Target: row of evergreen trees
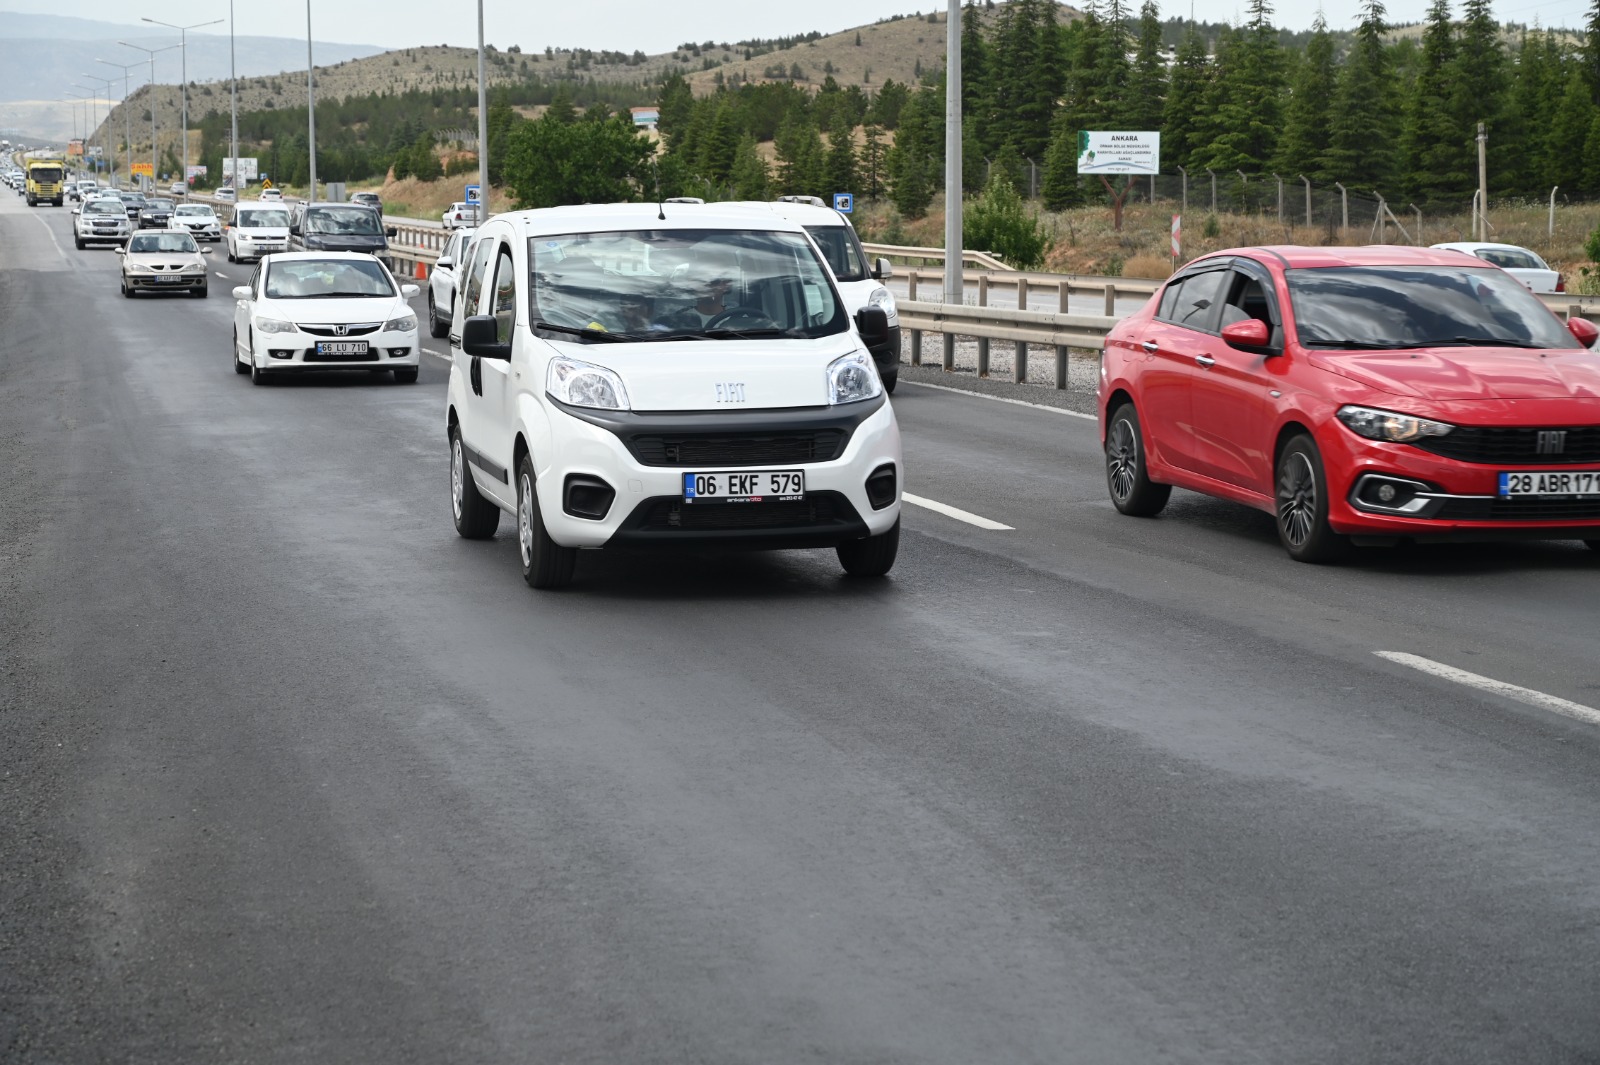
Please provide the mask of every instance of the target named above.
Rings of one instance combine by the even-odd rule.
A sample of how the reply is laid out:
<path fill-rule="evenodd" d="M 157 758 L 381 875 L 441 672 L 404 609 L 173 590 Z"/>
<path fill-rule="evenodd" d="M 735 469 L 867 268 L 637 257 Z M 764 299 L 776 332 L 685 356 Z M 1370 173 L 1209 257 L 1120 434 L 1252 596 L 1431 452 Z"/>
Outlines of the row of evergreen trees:
<path fill-rule="evenodd" d="M 1600 195 L 1600 0 L 1594 0 L 1585 44 L 1568 34 L 1525 30 L 1511 39 L 1492 16 L 1490 0 L 1433 0 L 1421 35 L 1391 33 L 1382 0 L 1364 0 L 1356 33 L 1335 37 L 1319 14 L 1302 48 L 1288 46 L 1273 24 L 1271 0 L 1248 0 L 1244 24 L 1207 38 L 1191 25 L 1173 51 L 1163 46 L 1164 26 L 1156 0 L 1146 0 L 1135 16 L 1121 0 L 1093 0 L 1080 18 L 1063 21 L 1053 0 L 1011 0 L 998 6 L 967 0 L 961 29 L 965 186 L 977 189 L 997 170 L 1026 192 L 1035 186 L 1051 209 L 1065 208 L 1103 195 L 1075 173 L 1079 130 L 1161 130 L 1164 171 L 1297 175 L 1397 202 L 1461 209 L 1477 187 L 1476 126 L 1488 128 L 1491 195 L 1544 196 L 1557 184 L 1571 195 Z M 674 192 L 743 198 L 764 193 L 887 192 L 903 213 L 921 214 L 943 181 L 944 103 L 941 75 L 930 75 L 915 87 L 887 83 L 874 94 L 826 80 L 815 95 L 788 84 L 744 85 L 695 100 L 681 79 L 668 78 L 660 95 L 661 125 Z M 770 167 L 759 144 L 771 139 L 777 151 Z"/>

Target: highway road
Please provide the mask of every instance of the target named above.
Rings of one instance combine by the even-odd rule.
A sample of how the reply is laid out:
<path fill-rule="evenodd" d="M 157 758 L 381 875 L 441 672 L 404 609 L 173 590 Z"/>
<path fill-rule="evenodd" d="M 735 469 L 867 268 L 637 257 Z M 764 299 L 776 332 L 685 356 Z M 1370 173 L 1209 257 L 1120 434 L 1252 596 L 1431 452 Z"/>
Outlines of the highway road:
<path fill-rule="evenodd" d="M 23 1063 L 1018 1062 L 1570 1063 L 1600 1061 L 1600 713 L 1600 555 L 1571 542 L 1373 551 L 1337 569 L 1290 563 L 1266 515 L 1180 492 L 1160 520 L 1123 519 L 1106 502 L 1094 423 L 1042 389 L 979 397 L 906 378 L 893 400 L 905 434 L 908 504 L 898 568 L 881 583 L 844 580 L 831 553 L 582 556 L 572 590 L 538 595 L 520 583 L 510 532 L 482 544 L 457 538 L 448 515 L 443 360 L 430 355 L 413 387 L 362 374 L 259 389 L 229 369 L 230 285 L 245 275 L 217 254 L 211 299 L 121 299 L 111 251 L 73 251 L 66 210 L 33 209 L 0 195 L 0 1033 L 0 1062 Z M 1493 691 L 1449 669 L 1521 687 Z"/>

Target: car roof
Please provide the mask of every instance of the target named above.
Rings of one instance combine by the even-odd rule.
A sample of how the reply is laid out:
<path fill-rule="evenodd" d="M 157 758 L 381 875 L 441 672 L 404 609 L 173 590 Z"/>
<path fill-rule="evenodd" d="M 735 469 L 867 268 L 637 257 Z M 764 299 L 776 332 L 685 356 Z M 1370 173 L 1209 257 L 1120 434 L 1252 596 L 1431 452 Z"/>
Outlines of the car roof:
<path fill-rule="evenodd" d="M 739 201 L 739 205 L 764 210 L 783 218 L 797 222 L 802 225 L 823 226 L 849 226 L 850 222 L 845 216 L 831 207 L 783 201 Z"/>
<path fill-rule="evenodd" d="M 274 262 L 293 261 L 348 260 L 353 261 L 377 261 L 371 253 L 361 252 L 319 251 L 300 251 L 298 252 L 281 252 L 272 254 L 269 258 Z"/>
<path fill-rule="evenodd" d="M 804 230 L 797 222 L 739 204 L 673 205 L 669 208 L 652 202 L 648 203 L 602 204 L 535 209 L 503 213 L 495 216 L 494 221 L 504 220 L 523 227 L 530 235 L 637 230 L 706 229 L 759 230 L 800 233 Z"/>
<path fill-rule="evenodd" d="M 1490 242 L 1447 242 L 1433 245 L 1432 248 L 1468 252 L 1472 252 L 1480 250 L 1501 250 L 1527 252 L 1531 254 L 1538 254 L 1525 247 L 1506 243 Z"/>
<path fill-rule="evenodd" d="M 1350 267 L 1402 266 L 1462 266 L 1458 253 L 1427 248 L 1389 245 L 1376 245 L 1356 247 L 1326 247 L 1278 245 L 1233 248 L 1206 255 L 1203 260 L 1242 256 L 1264 261 L 1276 261 L 1285 268 L 1300 269 Z"/>

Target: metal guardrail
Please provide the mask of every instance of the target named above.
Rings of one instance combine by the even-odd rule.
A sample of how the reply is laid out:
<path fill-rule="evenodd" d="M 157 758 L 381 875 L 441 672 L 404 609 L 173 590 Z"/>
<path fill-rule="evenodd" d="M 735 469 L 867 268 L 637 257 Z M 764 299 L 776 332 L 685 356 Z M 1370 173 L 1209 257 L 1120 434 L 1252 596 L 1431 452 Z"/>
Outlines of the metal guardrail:
<path fill-rule="evenodd" d="M 869 256 L 883 256 L 891 258 L 912 258 L 944 262 L 946 258 L 945 248 L 902 246 L 873 243 L 863 243 L 863 248 Z M 963 262 L 973 262 L 989 270 L 1007 271 L 1011 269 L 1000 259 L 986 252 L 965 250 L 962 253 Z"/>
<path fill-rule="evenodd" d="M 1064 389 L 1068 386 L 1068 366 L 1072 348 L 1102 350 L 1106 335 L 1120 319 L 1113 315 L 1089 315 L 1044 312 L 906 300 L 898 304 L 900 327 L 911 331 L 911 364 L 922 365 L 922 333 L 935 332 L 944 336 L 942 364 L 946 372 L 955 369 L 955 337 L 964 336 L 978 340 L 977 372 L 980 377 L 989 377 L 991 340 L 1009 341 L 1015 344 L 1011 379 L 1019 383 L 1027 380 L 1028 345 L 1053 347 L 1055 364 L 1055 388 Z"/>

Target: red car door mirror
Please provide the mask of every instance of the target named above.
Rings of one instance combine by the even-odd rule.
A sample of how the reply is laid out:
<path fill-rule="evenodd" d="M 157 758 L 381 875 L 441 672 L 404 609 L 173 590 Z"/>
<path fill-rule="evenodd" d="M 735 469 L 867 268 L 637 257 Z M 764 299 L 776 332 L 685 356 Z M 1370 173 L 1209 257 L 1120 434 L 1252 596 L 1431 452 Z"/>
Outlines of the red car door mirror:
<path fill-rule="evenodd" d="M 1574 317 L 1567 320 L 1567 327 L 1570 333 L 1586 348 L 1593 346 L 1596 340 L 1600 338 L 1600 328 L 1586 319 Z"/>
<path fill-rule="evenodd" d="M 1221 331 L 1221 338 L 1229 345 L 1238 348 L 1246 349 L 1266 347 L 1270 341 L 1270 333 L 1267 325 L 1258 319 L 1252 318 L 1224 325 Z"/>

